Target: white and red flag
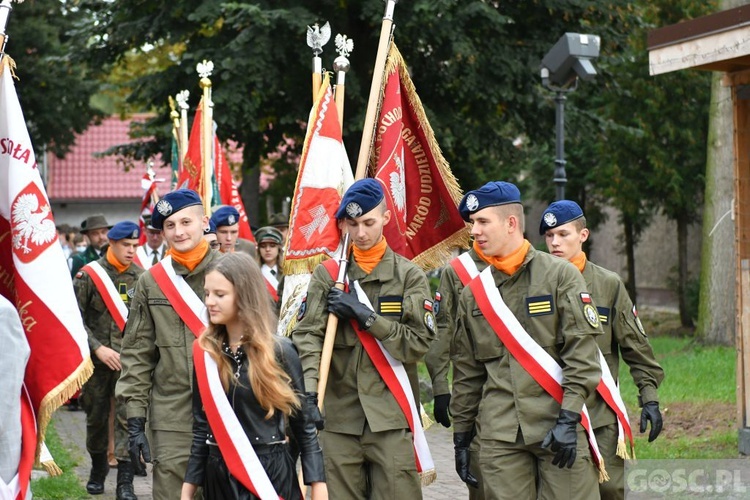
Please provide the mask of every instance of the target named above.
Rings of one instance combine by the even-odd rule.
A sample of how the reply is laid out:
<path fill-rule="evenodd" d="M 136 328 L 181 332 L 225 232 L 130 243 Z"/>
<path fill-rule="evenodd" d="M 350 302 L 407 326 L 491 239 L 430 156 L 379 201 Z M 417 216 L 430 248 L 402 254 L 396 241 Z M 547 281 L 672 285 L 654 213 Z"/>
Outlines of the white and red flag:
<path fill-rule="evenodd" d="M 342 129 L 328 75 L 326 75 L 310 114 L 294 193 L 290 209 L 290 223 L 287 241 L 284 250 L 284 286 L 278 332 L 285 335 L 295 323 L 297 311 L 305 294 L 314 268 L 324 260 L 335 255 L 340 243 L 340 233 L 335 216 L 343 194 L 353 182 L 353 176 L 342 138 Z"/>
<path fill-rule="evenodd" d="M 3 56 L 0 81 L 0 293 L 11 301 L 17 309 L 30 347 L 30 356 L 25 372 L 24 383 L 37 420 L 38 443 L 36 447 L 38 455 L 51 414 L 77 391 L 93 372 L 86 334 L 75 297 L 65 257 L 59 243 L 49 201 L 40 177 L 32 146 L 12 77 L 9 56 Z"/>
<path fill-rule="evenodd" d="M 392 217 L 384 229 L 384 234 L 391 249 L 426 269 L 440 267 L 449 258 L 454 247 L 468 247 L 469 232 L 457 209 L 462 194 L 459 186 L 440 150 L 404 61 L 396 46 L 392 42 L 386 65 L 381 105 L 377 125 L 377 132 L 370 157 L 370 174 L 382 184 Z"/>

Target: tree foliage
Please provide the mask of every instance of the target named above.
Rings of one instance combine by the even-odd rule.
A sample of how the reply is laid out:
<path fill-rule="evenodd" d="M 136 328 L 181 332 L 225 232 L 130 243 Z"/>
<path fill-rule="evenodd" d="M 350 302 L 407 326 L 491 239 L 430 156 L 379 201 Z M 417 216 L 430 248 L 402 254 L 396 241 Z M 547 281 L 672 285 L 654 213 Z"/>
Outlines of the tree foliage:
<path fill-rule="evenodd" d="M 99 82 L 92 78 L 85 64 L 76 63 L 71 56 L 76 42 L 70 35 L 71 26 L 78 22 L 81 13 L 58 0 L 36 0 L 14 5 L 6 31 L 9 35 L 6 51 L 16 62 L 17 90 L 33 145 L 40 154 L 45 147 L 60 157 L 68 151 L 75 139 L 75 134 L 84 131 L 91 121 L 102 114 L 89 104 L 91 96 L 98 90 Z"/>

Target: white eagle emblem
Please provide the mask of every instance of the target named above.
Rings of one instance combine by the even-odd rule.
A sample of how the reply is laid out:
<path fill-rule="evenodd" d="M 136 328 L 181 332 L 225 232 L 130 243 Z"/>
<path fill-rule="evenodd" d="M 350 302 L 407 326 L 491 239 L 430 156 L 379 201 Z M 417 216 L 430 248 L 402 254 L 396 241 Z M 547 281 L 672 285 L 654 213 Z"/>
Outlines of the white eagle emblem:
<path fill-rule="evenodd" d="M 163 199 L 156 203 L 156 209 L 162 216 L 166 217 L 171 214 L 172 210 L 172 207 L 170 203 L 166 200 Z"/>
<path fill-rule="evenodd" d="M 346 206 L 345 210 L 350 218 L 354 219 L 362 215 L 362 208 L 357 202 L 351 202 Z"/>
<path fill-rule="evenodd" d="M 331 30 L 330 25 L 327 21 L 321 28 L 316 22 L 313 27 L 307 26 L 307 45 L 312 48 L 315 56 L 319 56 L 322 52 L 322 48 L 329 40 L 331 36 Z"/>
<path fill-rule="evenodd" d="M 479 206 L 479 202 L 477 198 L 474 194 L 469 194 L 466 200 L 466 205 L 467 209 L 471 212 L 474 212 L 478 207 Z"/>
<path fill-rule="evenodd" d="M 46 204 L 40 207 L 37 195 L 29 193 L 19 196 L 12 208 L 13 232 L 14 232 L 12 242 L 15 249 L 22 249 L 25 254 L 29 253 L 33 250 L 28 246 L 30 240 L 35 245 L 40 246 L 50 242 L 56 237 L 56 230 L 54 221 L 48 218 L 50 211 L 50 206 Z"/>
<path fill-rule="evenodd" d="M 544 214 L 543 218 L 546 225 L 550 227 L 554 227 L 557 223 L 557 221 L 556 216 L 551 212 L 549 212 Z"/>
<path fill-rule="evenodd" d="M 400 156 L 396 155 L 394 158 L 396 165 L 396 170 L 390 173 L 390 187 L 391 195 L 393 199 L 395 207 L 399 212 L 403 214 L 404 221 L 406 220 L 405 205 L 406 201 L 404 165 L 404 151 L 402 147 Z"/>

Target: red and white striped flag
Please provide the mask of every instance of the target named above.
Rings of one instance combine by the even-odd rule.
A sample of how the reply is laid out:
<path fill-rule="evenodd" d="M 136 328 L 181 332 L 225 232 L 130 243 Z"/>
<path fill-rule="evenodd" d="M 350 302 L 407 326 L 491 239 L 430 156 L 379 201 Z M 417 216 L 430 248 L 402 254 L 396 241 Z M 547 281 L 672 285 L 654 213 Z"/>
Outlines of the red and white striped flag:
<path fill-rule="evenodd" d="M 290 211 L 290 224 L 287 241 L 284 250 L 284 290 L 279 318 L 278 334 L 287 334 L 296 322 L 296 316 L 315 267 L 324 260 L 335 255 L 340 243 L 340 234 L 335 215 L 343 194 L 353 182 L 353 175 L 342 140 L 342 129 L 328 75 L 326 75 L 308 120 L 306 136 Z"/>
<path fill-rule="evenodd" d="M 75 297 L 65 257 L 57 238 L 56 228 L 45 189 L 41 180 L 32 146 L 12 77 L 9 56 L 3 56 L 0 80 L 0 293 L 16 306 L 31 350 L 24 381 L 37 421 L 38 438 L 37 455 L 52 413 L 78 390 L 93 372 L 86 334 Z"/>

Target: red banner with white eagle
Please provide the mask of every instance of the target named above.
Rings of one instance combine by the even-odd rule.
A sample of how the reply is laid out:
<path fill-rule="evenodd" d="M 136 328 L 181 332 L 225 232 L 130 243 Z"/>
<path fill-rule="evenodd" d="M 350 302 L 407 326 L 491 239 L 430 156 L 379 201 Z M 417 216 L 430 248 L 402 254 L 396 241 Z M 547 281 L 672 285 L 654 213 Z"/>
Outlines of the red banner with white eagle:
<path fill-rule="evenodd" d="M 426 269 L 436 268 L 444 264 L 455 247 L 468 248 L 469 235 L 468 228 L 457 210 L 462 194 L 457 182 L 440 150 L 404 61 L 396 46 L 392 42 L 386 65 L 380 112 L 370 162 L 371 175 L 382 184 L 392 216 L 390 223 L 383 230 L 390 248 Z"/>
<path fill-rule="evenodd" d="M 31 350 L 24 380 L 37 420 L 39 443 L 43 440 L 46 427 L 53 412 L 77 391 L 93 372 L 86 334 L 76 300 L 65 256 L 59 243 L 51 208 L 40 176 L 31 142 L 12 78 L 9 57 L 4 55 L 0 87 L 0 293 L 11 301 L 16 307 Z"/>

